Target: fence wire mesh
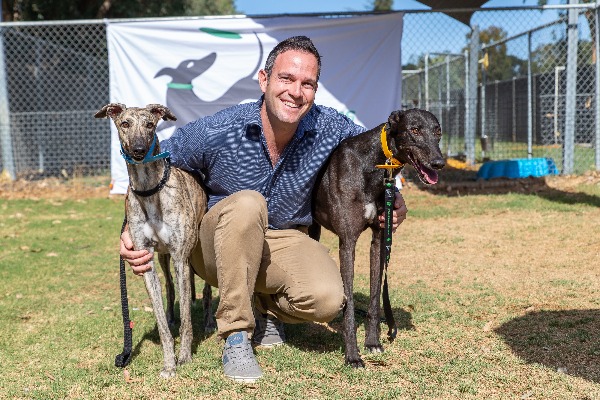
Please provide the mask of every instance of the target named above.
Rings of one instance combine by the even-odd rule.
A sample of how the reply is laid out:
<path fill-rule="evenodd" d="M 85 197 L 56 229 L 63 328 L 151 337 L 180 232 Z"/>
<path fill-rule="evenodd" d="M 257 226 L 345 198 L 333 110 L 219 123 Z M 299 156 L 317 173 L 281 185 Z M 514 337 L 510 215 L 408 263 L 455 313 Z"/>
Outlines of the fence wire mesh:
<path fill-rule="evenodd" d="M 598 167 L 598 155 L 596 65 L 596 10 L 582 5 L 575 26 L 568 21 L 568 6 L 548 9 L 526 8 L 461 10 L 453 15 L 472 14 L 470 26 L 477 27 L 479 47 L 472 47 L 471 28 L 441 12 L 412 10 L 405 13 L 402 45 L 403 61 L 403 91 L 401 108 L 427 108 L 439 118 L 444 132 L 442 147 L 447 156 L 469 159 L 469 148 L 475 149 L 473 162 L 511 158 L 551 157 L 561 169 L 572 129 L 574 166 L 571 172 L 580 173 Z M 110 167 L 110 138 L 109 121 L 91 118 L 103 104 L 109 103 L 109 76 L 105 24 L 87 22 L 0 24 L 8 102 L 6 115 L 0 111 L 0 160 L 4 170 L 11 164 L 16 178 L 108 174 Z M 576 33 L 576 72 L 574 81 L 568 78 L 569 28 Z M 574 90 L 574 107 L 569 108 L 569 90 Z"/>
<path fill-rule="evenodd" d="M 109 100 L 108 85 L 108 62 L 106 44 L 105 25 L 100 22 L 96 24 L 38 24 L 18 26 L 3 25 L 2 33 L 9 104 L 9 128 L 11 139 L 12 155 L 16 177 L 62 176 L 107 174 L 110 167 L 110 135 L 108 121 L 93 119 L 93 114 Z M 6 158 L 6 150 L 1 153 Z"/>
<path fill-rule="evenodd" d="M 428 109 L 440 119 L 444 133 L 442 148 L 448 156 L 469 159 L 465 133 L 469 128 L 468 115 L 470 109 L 474 112 L 475 138 L 472 145 L 475 149 L 475 157 L 471 162 L 516 158 L 550 157 L 561 170 L 567 153 L 575 159 L 568 173 L 579 173 L 598 168 L 598 154 L 596 74 L 597 63 L 595 50 L 596 10 L 585 5 L 579 7 L 525 8 L 463 10 L 454 14 L 467 18 L 465 14 L 472 14 L 471 25 L 478 28 L 479 47 L 476 47 L 477 77 L 476 82 L 469 82 L 469 60 L 471 48 L 471 28 L 446 15 L 426 12 L 410 12 L 406 13 L 403 43 L 403 108 L 419 107 Z M 576 68 L 574 82 L 567 81 L 569 45 L 568 35 L 570 26 L 577 35 L 575 44 Z M 567 102 L 569 90 L 574 90 L 574 107 L 569 110 Z M 575 24 L 569 24 L 568 17 L 569 9 L 579 16 Z M 477 85 L 476 98 L 469 96 L 469 85 Z M 569 125 L 573 133 L 573 150 L 569 153 Z"/>

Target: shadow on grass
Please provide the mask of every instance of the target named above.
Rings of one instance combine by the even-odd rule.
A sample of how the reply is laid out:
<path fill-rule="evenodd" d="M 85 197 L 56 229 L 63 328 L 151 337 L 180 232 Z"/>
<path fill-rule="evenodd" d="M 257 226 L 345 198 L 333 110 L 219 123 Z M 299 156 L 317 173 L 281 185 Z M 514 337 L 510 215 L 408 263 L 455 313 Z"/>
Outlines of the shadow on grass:
<path fill-rule="evenodd" d="M 204 331 L 205 327 L 203 312 L 202 299 L 197 299 L 192 305 L 192 327 L 193 331 L 192 354 L 196 354 L 197 347 L 205 340 L 215 334 Z M 136 330 L 133 331 L 133 345 L 130 363 L 133 362 L 139 353 L 142 345 L 145 341 L 149 341 L 157 345 L 161 345 L 160 337 L 156 323 L 152 330 L 146 331 L 141 338 L 136 334 Z M 180 313 L 179 302 L 176 301 L 174 305 L 175 322 L 169 328 L 173 338 L 179 337 L 180 317 Z M 214 313 L 220 297 L 213 297 L 212 304 L 214 308 L 210 311 Z M 178 353 L 178 348 L 176 345 L 176 356 Z"/>
<path fill-rule="evenodd" d="M 436 185 L 428 186 L 422 184 L 412 168 L 406 168 L 405 175 L 411 184 L 428 191 L 433 194 L 451 197 L 469 195 L 501 195 L 511 193 L 517 193 L 533 195 L 546 199 L 553 202 L 571 205 L 576 204 L 584 204 L 600 208 L 600 197 L 580 192 L 563 191 L 549 186 L 544 177 L 533 177 L 516 179 L 498 178 L 487 180 L 477 180 L 476 171 L 461 170 L 447 166 L 439 173 L 439 181 Z"/>
<path fill-rule="evenodd" d="M 306 351 L 323 352 L 344 351 L 345 346 L 343 340 L 343 315 L 341 312 L 333 321 L 328 324 L 286 324 L 285 328 L 289 344 Z M 369 297 L 363 293 L 355 292 L 354 294 L 356 327 L 364 326 L 366 317 L 366 311 L 368 307 Z M 412 313 L 402 308 L 393 308 L 393 312 L 396 322 L 398 330 L 413 330 L 415 328 L 412 322 Z M 384 318 L 381 318 L 381 341 L 384 346 L 388 343 L 387 339 L 387 326 Z M 363 345 L 359 342 L 359 349 Z"/>
<path fill-rule="evenodd" d="M 600 310 L 566 310 L 562 311 L 543 311 L 533 312 L 506 322 L 495 330 L 516 355 L 528 363 L 534 363 L 542 365 L 559 373 L 564 373 L 598 383 L 600 383 Z"/>

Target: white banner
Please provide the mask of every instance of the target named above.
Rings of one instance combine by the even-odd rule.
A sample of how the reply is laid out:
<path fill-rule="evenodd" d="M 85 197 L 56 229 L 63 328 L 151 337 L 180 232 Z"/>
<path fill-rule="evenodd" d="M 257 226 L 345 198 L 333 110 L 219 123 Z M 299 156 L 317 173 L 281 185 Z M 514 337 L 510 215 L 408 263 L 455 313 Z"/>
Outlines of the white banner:
<path fill-rule="evenodd" d="M 175 123 L 162 122 L 157 129 L 161 140 L 171 135 L 177 127 L 203 116 L 210 115 L 226 107 L 260 98 L 261 93 L 258 83 L 257 72 L 263 67 L 269 52 L 278 42 L 292 36 L 305 35 L 312 39 L 322 57 L 322 68 L 315 103 L 332 107 L 354 119 L 358 123 L 369 128 L 385 121 L 392 110 L 401 108 L 401 42 L 403 13 L 388 14 L 337 18 L 305 17 L 241 18 L 233 17 L 108 23 L 107 30 L 109 57 L 111 102 L 140 107 L 153 103 L 166 104 L 178 119 Z M 111 174 L 113 179 L 111 194 L 125 194 L 128 183 L 127 170 L 121 155 L 116 129 L 111 123 Z"/>

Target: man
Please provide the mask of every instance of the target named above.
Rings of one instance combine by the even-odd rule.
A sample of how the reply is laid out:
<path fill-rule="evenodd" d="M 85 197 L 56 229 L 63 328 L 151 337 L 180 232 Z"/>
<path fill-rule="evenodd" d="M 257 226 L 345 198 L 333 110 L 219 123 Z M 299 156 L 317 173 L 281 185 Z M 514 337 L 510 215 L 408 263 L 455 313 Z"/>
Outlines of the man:
<path fill-rule="evenodd" d="M 313 105 L 321 67 L 319 54 L 309 37 L 299 36 L 284 40 L 273 49 L 258 76 L 262 97 L 258 102 L 234 106 L 208 117 L 197 120 L 181 128 L 170 138 L 161 143 L 161 150 L 170 151 L 173 165 L 186 170 L 199 172 L 203 175 L 209 198 L 209 210 L 203 218 L 200 229 L 200 240 L 190 260 L 196 273 L 210 284 L 219 288 L 220 299 L 216 315 L 219 336 L 225 339 L 223 354 L 224 373 L 230 379 L 252 383 L 263 375 L 249 342 L 268 347 L 284 343 L 283 323 L 296 323 L 309 321 L 328 322 L 338 315 L 344 304 L 343 286 L 337 265 L 328 253 L 328 249 L 307 236 L 307 226 L 311 224 L 311 193 L 319 170 L 340 142 L 365 130 L 331 108 Z M 126 229 L 121 238 L 121 254 L 137 275 L 148 270 L 152 255 L 144 251 L 135 251 Z M 394 229 L 404 220 L 407 211 L 402 197 L 398 193 L 395 204 Z"/>

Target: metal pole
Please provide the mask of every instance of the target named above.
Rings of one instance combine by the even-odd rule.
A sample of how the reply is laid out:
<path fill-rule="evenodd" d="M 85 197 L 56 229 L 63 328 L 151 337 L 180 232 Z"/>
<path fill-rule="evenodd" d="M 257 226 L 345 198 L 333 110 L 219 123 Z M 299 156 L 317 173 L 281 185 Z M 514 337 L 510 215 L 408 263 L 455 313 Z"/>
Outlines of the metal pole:
<path fill-rule="evenodd" d="M 516 141 L 516 77 L 513 76 L 512 81 L 512 142 L 515 143 Z"/>
<path fill-rule="evenodd" d="M 424 82 L 425 88 L 425 110 L 429 110 L 429 53 L 425 54 L 425 84 Z"/>
<path fill-rule="evenodd" d="M 2 158 L 2 176 L 6 176 L 11 180 L 16 180 L 16 174 L 13 155 L 12 140 L 10 129 L 10 118 L 8 92 L 4 51 L 3 45 L 5 28 L 0 27 L 0 146 Z M 0 7 L 0 23 L 2 20 L 2 12 Z"/>
<path fill-rule="evenodd" d="M 450 56 L 446 54 L 446 117 L 446 126 L 441 128 L 447 132 L 450 130 L 447 127 L 451 126 L 450 122 L 451 114 L 450 106 L 451 102 L 450 95 Z M 449 144 L 449 137 L 447 133 L 446 153 L 448 152 Z"/>
<path fill-rule="evenodd" d="M 465 70 L 465 90 L 464 94 L 465 108 L 465 126 L 464 133 L 468 132 L 470 128 L 470 104 L 469 100 L 470 90 L 470 78 L 469 67 L 470 59 L 469 54 L 470 54 L 468 49 L 464 50 Z M 457 133 L 459 132 L 457 129 Z"/>
<path fill-rule="evenodd" d="M 477 74 L 478 58 L 480 50 L 479 31 L 477 24 L 472 29 L 470 42 L 469 73 L 468 78 L 469 84 L 468 101 L 473 103 L 471 108 L 470 106 L 467 118 L 468 122 L 468 128 L 465 133 L 466 160 L 467 164 L 474 164 L 475 162 L 476 119 L 477 115 L 476 111 L 477 99 L 478 79 Z"/>
<path fill-rule="evenodd" d="M 560 72 L 565 70 L 565 66 L 555 66 L 554 93 L 554 131 L 553 136 L 554 134 L 554 144 L 556 145 L 558 142 L 558 138 L 560 135 L 558 124 L 558 101 L 560 90 Z"/>
<path fill-rule="evenodd" d="M 596 55 L 595 66 L 595 121 L 595 164 L 596 170 L 600 170 L 600 17 L 599 8 L 595 8 L 595 51 Z"/>
<path fill-rule="evenodd" d="M 528 159 L 531 159 L 533 151 L 532 149 L 533 143 L 533 106 L 532 83 L 532 61 L 531 59 L 532 49 L 531 45 L 532 41 L 532 36 L 530 31 L 528 37 L 528 45 L 527 84 L 527 122 L 528 136 L 527 147 L 527 151 Z"/>
<path fill-rule="evenodd" d="M 567 59 L 567 66 L 566 70 L 567 78 L 566 94 L 565 117 L 565 129 L 563 151 L 563 175 L 573 174 L 574 170 L 574 152 L 576 113 L 576 94 L 577 72 L 578 29 L 578 9 L 569 9 L 568 14 L 568 36 Z M 579 0 L 569 0 L 570 4 L 577 4 Z"/>

